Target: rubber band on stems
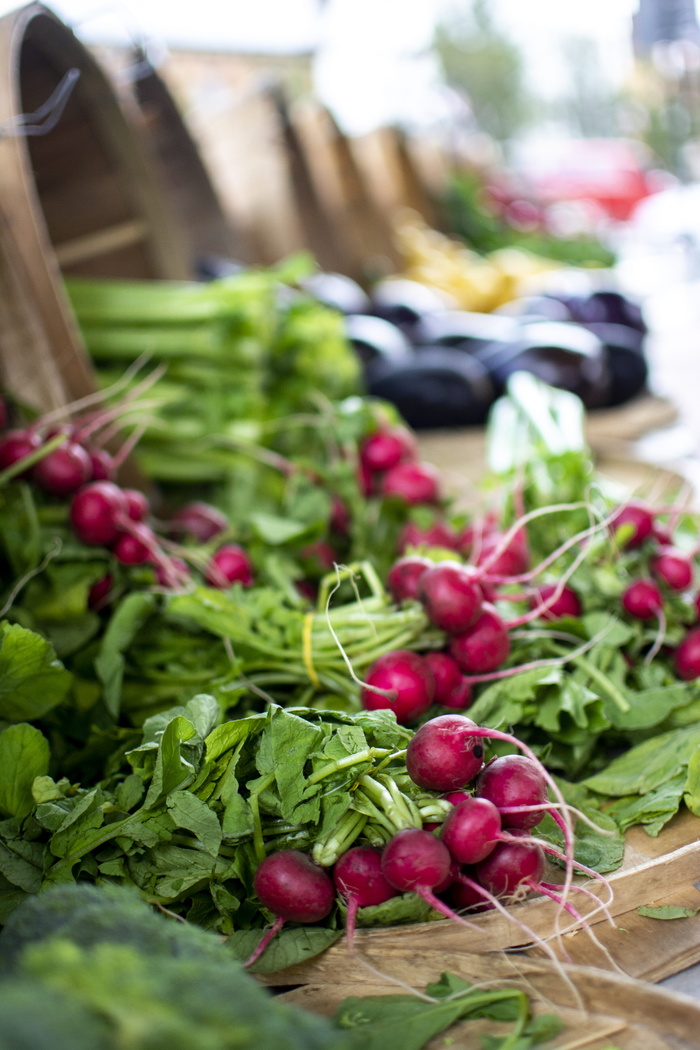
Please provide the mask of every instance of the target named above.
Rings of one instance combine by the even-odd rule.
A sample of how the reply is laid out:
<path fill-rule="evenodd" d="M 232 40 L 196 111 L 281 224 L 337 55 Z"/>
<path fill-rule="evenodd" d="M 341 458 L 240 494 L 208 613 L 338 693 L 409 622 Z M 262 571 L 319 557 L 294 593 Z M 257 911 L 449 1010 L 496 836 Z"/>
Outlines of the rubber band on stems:
<path fill-rule="evenodd" d="M 80 76 L 80 70 L 76 68 L 70 68 L 63 76 L 54 90 L 44 103 L 31 113 L 18 115 L 10 118 L 0 125 L 0 136 L 5 138 L 44 135 L 53 129 L 60 119 L 77 80 Z"/>

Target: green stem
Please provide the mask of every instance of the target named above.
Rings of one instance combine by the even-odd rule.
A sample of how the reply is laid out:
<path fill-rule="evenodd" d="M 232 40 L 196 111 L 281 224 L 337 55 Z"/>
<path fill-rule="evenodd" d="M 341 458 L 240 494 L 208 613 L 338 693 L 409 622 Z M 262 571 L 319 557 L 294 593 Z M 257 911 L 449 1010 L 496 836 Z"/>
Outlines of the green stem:
<path fill-rule="evenodd" d="M 630 710 L 630 704 L 624 695 L 614 684 L 607 675 L 602 672 L 586 658 L 583 656 L 577 656 L 572 661 L 594 680 L 624 714 Z"/>
<path fill-rule="evenodd" d="M 324 839 L 320 839 L 313 845 L 312 856 L 315 862 L 324 867 L 331 867 L 343 853 L 347 851 L 363 830 L 369 818 L 366 814 L 350 809 L 344 815 L 338 823 L 332 834 Z"/>
<path fill-rule="evenodd" d="M 384 749 L 369 747 L 363 750 L 327 764 L 308 777 L 308 784 L 316 784 L 326 777 L 349 767 L 353 765 L 371 761 L 376 757 L 384 757 L 389 753 L 389 749 Z"/>

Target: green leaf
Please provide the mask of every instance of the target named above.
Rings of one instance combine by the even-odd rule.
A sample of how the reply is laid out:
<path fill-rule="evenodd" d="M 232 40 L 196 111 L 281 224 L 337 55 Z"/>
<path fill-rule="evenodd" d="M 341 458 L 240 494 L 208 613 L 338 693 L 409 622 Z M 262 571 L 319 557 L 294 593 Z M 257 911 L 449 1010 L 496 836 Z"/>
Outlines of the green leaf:
<path fill-rule="evenodd" d="M 169 794 L 167 798 L 167 807 L 169 815 L 176 827 L 186 829 L 192 832 L 202 844 L 206 852 L 213 857 L 217 856 L 222 838 L 222 830 L 215 813 L 202 801 L 194 795 L 187 791 L 176 791 Z"/>
<path fill-rule="evenodd" d="M 264 543 L 274 546 L 279 546 L 304 536 L 308 530 L 308 524 L 304 522 L 294 521 L 288 518 L 279 517 L 268 513 L 258 512 L 250 515 L 250 524 L 257 535 Z"/>
<path fill-rule="evenodd" d="M 273 973 L 315 957 L 324 951 L 343 936 L 343 931 L 320 927 L 283 927 L 266 948 L 260 957 L 250 968 L 251 973 Z M 227 945 L 236 959 L 244 961 L 250 956 L 264 935 L 260 930 L 237 930 L 228 937 Z"/>
<path fill-rule="evenodd" d="M 215 727 L 205 739 L 206 755 L 206 762 L 212 763 L 243 740 L 262 731 L 268 718 L 267 713 L 250 715 L 244 719 L 230 720 Z"/>
<path fill-rule="evenodd" d="M 700 745 L 693 752 L 689 760 L 686 779 L 683 789 L 683 801 L 691 812 L 697 816 L 700 816 Z"/>
<path fill-rule="evenodd" d="M 41 717 L 64 700 L 70 688 L 73 676 L 57 658 L 54 648 L 39 635 L 17 624 L 5 622 L 0 623 L 0 719 L 13 722 L 31 721 Z"/>
<path fill-rule="evenodd" d="M 587 778 L 582 782 L 591 790 L 602 795 L 623 796 L 649 792 L 677 774 L 679 769 L 687 766 L 696 747 L 700 745 L 700 725 L 693 725 L 654 736 L 634 746 L 618 757 L 610 761 L 605 769 Z"/>
<path fill-rule="evenodd" d="M 144 809 L 151 809 L 163 798 L 192 778 L 194 773 L 192 765 L 182 756 L 181 745 L 195 736 L 195 729 L 192 723 L 183 716 L 178 715 L 170 720 L 163 733 L 158 749 L 153 776 L 144 804 Z"/>
<path fill-rule="evenodd" d="M 35 778 L 44 776 L 48 773 L 50 757 L 49 743 L 40 731 L 26 722 L 9 726 L 0 735 L 0 813 L 21 818 L 25 816 L 33 809 L 35 802 L 32 792 L 32 785 Z"/>
<path fill-rule="evenodd" d="M 672 920 L 693 917 L 700 913 L 700 907 L 694 908 L 671 905 L 663 906 L 641 906 L 636 909 L 637 913 L 643 916 L 661 920 Z"/>
<path fill-rule="evenodd" d="M 606 808 L 606 812 L 613 817 L 619 828 L 623 831 L 636 824 L 643 824 L 650 836 L 655 837 L 665 825 L 676 813 L 680 804 L 686 781 L 686 774 L 683 770 L 642 795 L 632 795 L 614 799 Z"/>
<path fill-rule="evenodd" d="M 130 593 L 123 600 L 111 616 L 103 637 L 100 651 L 95 660 L 95 669 L 104 688 L 103 695 L 108 712 L 115 718 L 118 716 L 121 704 L 121 693 L 125 662 L 124 654 L 142 629 L 155 607 L 156 597 L 153 593 L 145 590 Z"/>

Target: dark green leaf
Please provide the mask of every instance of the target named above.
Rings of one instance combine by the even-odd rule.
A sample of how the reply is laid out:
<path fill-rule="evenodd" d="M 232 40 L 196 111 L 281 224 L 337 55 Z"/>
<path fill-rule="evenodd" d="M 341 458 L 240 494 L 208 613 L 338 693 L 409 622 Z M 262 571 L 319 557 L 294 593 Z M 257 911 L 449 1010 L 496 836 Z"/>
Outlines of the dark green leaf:
<path fill-rule="evenodd" d="M 32 792 L 32 785 L 36 777 L 40 777 L 48 774 L 50 754 L 48 741 L 38 729 L 26 723 L 20 723 L 9 726 L 0 735 L 0 814 L 23 818 L 32 810 L 35 802 Z"/>
<path fill-rule="evenodd" d="M 13 722 L 30 721 L 41 717 L 64 700 L 71 686 L 72 675 L 57 658 L 54 648 L 38 634 L 17 624 L 5 622 L 0 623 L 0 718 Z"/>
<path fill-rule="evenodd" d="M 315 957 L 327 949 L 343 935 L 343 931 L 335 930 L 323 927 L 283 927 L 270 943 L 257 961 L 250 967 L 250 971 L 256 973 L 273 973 Z M 261 930 L 237 930 L 227 940 L 227 945 L 236 959 L 244 961 L 251 955 L 261 939 L 262 935 Z"/>

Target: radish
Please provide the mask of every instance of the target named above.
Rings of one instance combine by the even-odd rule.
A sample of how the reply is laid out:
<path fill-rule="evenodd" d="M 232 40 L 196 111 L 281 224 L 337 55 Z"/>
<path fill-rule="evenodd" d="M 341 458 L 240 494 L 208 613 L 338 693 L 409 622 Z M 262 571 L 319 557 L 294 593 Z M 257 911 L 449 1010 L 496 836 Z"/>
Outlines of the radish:
<path fill-rule="evenodd" d="M 0 439 L 0 471 L 12 467 L 40 448 L 41 440 L 33 430 L 13 429 L 4 433 Z M 26 476 L 24 472 L 17 476 Z"/>
<path fill-rule="evenodd" d="M 432 624 L 450 634 L 457 634 L 465 631 L 475 624 L 482 611 L 483 601 L 483 593 L 478 581 L 478 574 L 475 569 L 453 560 L 438 561 L 423 573 L 418 582 L 418 598 Z"/>
<path fill-rule="evenodd" d="M 694 628 L 688 631 L 676 648 L 672 658 L 675 671 L 678 677 L 686 681 L 690 681 L 700 677 L 700 628 Z"/>
<path fill-rule="evenodd" d="M 331 498 L 331 512 L 329 522 L 329 527 L 330 531 L 339 535 L 347 535 L 350 531 L 352 521 L 350 510 L 344 501 L 334 493 Z"/>
<path fill-rule="evenodd" d="M 268 855 L 257 868 L 253 882 L 254 891 L 262 906 L 272 912 L 276 917 L 274 924 L 263 937 L 254 951 L 244 964 L 247 968 L 257 960 L 286 920 L 301 923 L 313 923 L 324 919 L 334 907 L 335 890 L 332 878 L 324 869 L 314 863 L 309 855 L 295 849 L 284 849 Z"/>
<path fill-rule="evenodd" d="M 651 558 L 651 572 L 661 583 L 666 585 L 670 590 L 680 592 L 692 586 L 694 577 L 694 570 L 691 558 L 683 552 L 671 546 L 661 546 Z"/>
<path fill-rule="evenodd" d="M 448 649 L 462 671 L 466 674 L 476 675 L 494 671 L 503 664 L 510 652 L 510 640 L 507 627 L 495 608 L 489 603 L 483 602 L 479 617 L 468 630 L 450 636 Z"/>
<path fill-rule="evenodd" d="M 454 659 L 445 651 L 430 651 L 424 654 L 424 659 L 432 671 L 435 681 L 435 690 L 434 701 L 439 704 L 443 704 L 446 698 L 450 697 L 460 684 L 463 678 L 460 670 Z"/>
<path fill-rule="evenodd" d="M 446 707 L 452 710 L 463 710 L 467 708 L 471 705 L 473 697 L 472 686 L 468 679 L 464 676 L 460 674 L 460 680 L 450 694 L 444 697 L 441 702 L 441 706 Z"/>
<path fill-rule="evenodd" d="M 458 542 L 457 534 L 450 524 L 438 519 L 423 527 L 414 521 L 407 522 L 400 534 L 397 543 L 397 549 L 401 554 L 410 548 L 429 547 L 438 547 L 456 550 Z"/>
<path fill-rule="evenodd" d="M 449 792 L 469 784 L 476 776 L 483 765 L 484 750 L 481 738 L 471 732 L 478 728 L 473 721 L 464 715 L 450 713 L 437 716 L 427 721 L 415 731 L 406 749 L 406 770 L 411 780 L 420 787 L 437 792 Z"/>
<path fill-rule="evenodd" d="M 621 603 L 625 611 L 635 618 L 643 620 L 657 618 L 663 609 L 663 600 L 658 586 L 652 579 L 643 578 L 634 581 L 626 588 L 621 597 Z"/>
<path fill-rule="evenodd" d="M 359 450 L 360 463 L 371 473 L 384 472 L 391 469 L 401 462 L 414 460 L 417 455 L 417 442 L 413 433 L 404 426 L 398 425 L 391 427 L 382 428 L 370 435 L 361 442 Z"/>
<path fill-rule="evenodd" d="M 476 797 L 488 800 L 498 809 L 504 826 L 510 828 L 529 829 L 540 823 L 544 815 L 544 806 L 548 800 L 547 784 L 539 765 L 524 755 L 511 754 L 492 758 L 481 770 L 475 780 L 474 793 Z"/>
<path fill-rule="evenodd" d="M 395 498 L 405 504 L 412 505 L 437 502 L 440 495 L 440 480 L 438 471 L 432 464 L 425 462 L 401 462 L 386 472 L 383 476 L 380 488 L 381 494 L 387 498 Z"/>
<path fill-rule="evenodd" d="M 231 543 L 223 545 L 216 550 L 210 559 L 205 571 L 205 579 L 210 586 L 221 588 L 226 588 L 236 582 L 240 582 L 245 587 L 251 587 L 254 581 L 254 576 L 252 563 L 247 553 L 240 545 Z"/>
<path fill-rule="evenodd" d="M 366 673 L 360 696 L 363 708 L 367 710 L 388 709 L 393 711 L 399 724 L 405 725 L 415 721 L 428 710 L 434 700 L 435 682 L 432 671 L 421 655 L 409 650 L 397 649 L 384 654 L 373 662 Z"/>
<path fill-rule="evenodd" d="M 125 565 L 136 565 L 143 564 L 152 560 L 154 550 L 157 546 L 157 541 L 154 533 L 149 527 L 140 522 L 134 522 L 133 527 L 129 532 L 122 532 L 117 538 L 111 548 L 118 561 Z"/>
<path fill-rule="evenodd" d="M 520 529 L 509 539 L 497 532 L 493 532 L 483 537 L 482 543 L 476 559 L 476 564 L 482 567 L 488 577 L 502 577 L 507 578 L 519 575 L 527 571 L 530 559 L 526 535 L 524 530 Z"/>
<path fill-rule="evenodd" d="M 211 504 L 201 501 L 193 501 L 184 505 L 172 515 L 168 524 L 168 529 L 171 533 L 184 535 L 200 543 L 205 543 L 229 528 L 229 521 L 223 513 Z"/>
<path fill-rule="evenodd" d="M 653 535 L 655 516 L 653 511 L 645 504 L 640 501 L 632 500 L 619 506 L 611 517 L 610 528 L 620 546 L 624 549 L 633 549 L 640 546 Z"/>
<path fill-rule="evenodd" d="M 73 496 L 70 507 L 70 518 L 73 529 L 80 540 L 87 545 L 108 546 L 115 542 L 120 533 L 120 519 L 127 515 L 127 503 L 122 491 L 118 486 L 109 481 L 97 481 L 86 484 Z"/>
<path fill-rule="evenodd" d="M 499 842 L 488 855 L 474 866 L 474 876 L 476 881 L 495 897 L 506 898 L 510 901 L 517 899 L 526 889 L 538 890 L 546 868 L 544 851 L 540 845 L 528 836 L 519 839 Z"/>
<path fill-rule="evenodd" d="M 406 555 L 394 562 L 387 573 L 386 582 L 387 589 L 394 602 L 399 604 L 407 600 L 418 600 L 418 582 L 423 573 L 434 564 L 429 558 L 417 555 Z"/>
<path fill-rule="evenodd" d="M 105 480 L 114 481 L 116 474 L 116 467 L 114 459 L 105 449 L 97 447 L 87 449 L 91 462 L 90 481 Z"/>
<path fill-rule="evenodd" d="M 406 828 L 396 833 L 383 849 L 381 862 L 384 875 L 389 883 L 401 893 L 412 892 L 417 894 L 438 912 L 464 925 L 470 926 L 436 896 L 436 892 L 442 892 L 449 887 L 457 873 L 455 863 L 444 843 L 431 832 L 421 828 Z"/>
<path fill-rule="evenodd" d="M 473 865 L 487 857 L 498 842 L 501 831 L 501 818 L 498 808 L 486 798 L 470 796 L 457 803 L 447 815 L 442 825 L 440 837 L 448 848 L 452 857 L 460 864 Z"/>
<path fill-rule="evenodd" d="M 89 453 L 77 442 L 68 440 L 62 445 L 55 449 L 38 462 L 31 470 L 31 478 L 40 490 L 48 494 L 58 496 L 70 496 L 90 480 L 92 472 L 92 463 Z"/>
<path fill-rule="evenodd" d="M 380 850 L 372 846 L 357 846 L 349 849 L 338 858 L 331 872 L 336 891 L 347 901 L 346 930 L 349 949 L 353 948 L 357 909 L 381 904 L 398 895 L 398 890 L 389 883 L 382 870 L 382 855 Z"/>
<path fill-rule="evenodd" d="M 532 608 L 540 608 L 539 614 L 542 619 L 555 620 L 566 617 L 580 618 L 582 611 L 582 606 L 578 594 L 570 587 L 552 583 L 546 583 L 538 587 L 530 602 Z"/>
<path fill-rule="evenodd" d="M 87 604 L 89 609 L 96 612 L 107 607 L 110 595 L 114 586 L 114 580 L 112 574 L 108 573 L 92 584 L 88 592 Z"/>
<path fill-rule="evenodd" d="M 142 522 L 146 520 L 150 513 L 150 505 L 147 497 L 142 491 L 132 488 L 123 488 L 123 493 L 126 499 L 127 505 L 127 514 L 130 519 L 137 522 Z"/>

